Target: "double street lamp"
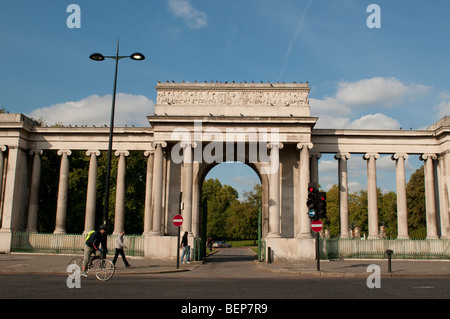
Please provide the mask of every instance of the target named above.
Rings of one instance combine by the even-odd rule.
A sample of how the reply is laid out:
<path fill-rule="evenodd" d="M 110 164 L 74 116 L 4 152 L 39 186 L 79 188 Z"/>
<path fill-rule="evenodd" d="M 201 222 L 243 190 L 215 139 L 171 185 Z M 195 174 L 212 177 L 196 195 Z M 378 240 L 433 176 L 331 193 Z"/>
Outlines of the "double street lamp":
<path fill-rule="evenodd" d="M 120 59 L 129 58 L 133 60 L 143 60 L 146 58 L 143 54 L 136 52 L 129 56 L 119 56 L 119 40 L 117 43 L 117 51 L 115 56 L 105 56 L 99 53 L 94 53 L 90 55 L 90 59 L 97 61 L 104 61 L 106 58 L 115 60 L 115 73 L 113 94 L 110 121 L 109 143 L 108 146 L 107 169 L 106 175 L 105 192 L 103 210 L 103 224 L 106 226 L 109 207 L 109 201 L 110 181 L 111 169 L 112 147 L 113 135 L 114 119 L 115 109 L 116 91 L 117 83 L 118 63 Z"/>

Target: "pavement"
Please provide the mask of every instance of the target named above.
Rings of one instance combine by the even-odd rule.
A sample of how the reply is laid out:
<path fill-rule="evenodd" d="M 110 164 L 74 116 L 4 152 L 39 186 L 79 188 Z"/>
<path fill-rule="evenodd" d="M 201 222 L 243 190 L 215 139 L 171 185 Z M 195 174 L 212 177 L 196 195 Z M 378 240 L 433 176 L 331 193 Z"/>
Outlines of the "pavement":
<path fill-rule="evenodd" d="M 321 260 L 319 266 L 319 272 L 316 261 L 278 262 L 270 263 L 257 263 L 257 268 L 262 271 L 268 271 L 273 273 L 293 275 L 301 277 L 362 277 L 366 278 L 375 272 L 375 268 L 383 278 L 388 277 L 446 277 L 450 278 L 450 260 L 431 260 L 427 261 L 409 260 L 392 260 L 390 271 L 389 270 L 388 260 L 373 260 L 363 259 L 357 260 L 354 259 L 350 260 Z"/>
<path fill-rule="evenodd" d="M 290 275 L 302 277 L 367 277 L 375 271 L 369 265 L 375 265 L 379 266 L 381 276 L 386 277 L 450 277 L 450 260 L 431 260 L 427 261 L 407 260 L 400 260 L 392 259 L 390 273 L 387 260 L 365 260 L 336 260 L 332 261 L 320 260 L 320 271 L 317 271 L 317 261 L 304 261 L 288 262 L 278 261 L 271 263 L 266 263 L 254 261 L 256 268 L 260 271 L 283 275 Z M 13 253 L 11 254 L 0 254 L 0 274 L 67 274 L 66 269 L 72 255 L 53 255 Z M 117 261 L 115 275 L 142 275 L 194 271 L 204 263 L 200 261 L 194 261 L 189 264 L 179 264 L 178 268 L 175 259 L 166 260 L 127 256 L 128 261 L 132 265 L 129 269 L 124 266 L 121 256 Z"/>

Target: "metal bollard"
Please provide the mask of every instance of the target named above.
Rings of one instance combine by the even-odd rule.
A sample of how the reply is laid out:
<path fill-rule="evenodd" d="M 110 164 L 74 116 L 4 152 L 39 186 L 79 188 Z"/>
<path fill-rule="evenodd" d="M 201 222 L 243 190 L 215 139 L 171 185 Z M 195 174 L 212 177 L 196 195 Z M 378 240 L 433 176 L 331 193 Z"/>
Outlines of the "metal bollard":
<path fill-rule="evenodd" d="M 391 257 L 394 252 L 392 251 L 394 250 L 386 250 L 386 252 L 388 256 L 388 272 L 390 273 L 392 272 L 391 267 Z"/>
<path fill-rule="evenodd" d="M 270 263 L 268 264 L 272 263 L 272 252 L 271 247 L 267 247 L 267 263 Z"/>

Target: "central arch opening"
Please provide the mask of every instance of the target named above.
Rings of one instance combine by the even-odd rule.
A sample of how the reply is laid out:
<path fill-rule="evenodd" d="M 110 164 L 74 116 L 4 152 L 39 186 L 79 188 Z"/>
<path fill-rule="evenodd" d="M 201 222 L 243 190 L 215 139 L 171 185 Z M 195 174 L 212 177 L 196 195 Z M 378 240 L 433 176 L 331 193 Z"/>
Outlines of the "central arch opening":
<path fill-rule="evenodd" d="M 237 248 L 250 249 L 255 252 L 255 259 L 258 254 L 258 246 L 262 232 L 262 211 L 261 206 L 263 194 L 262 187 L 262 180 L 255 165 L 238 162 L 226 162 L 212 164 L 206 167 L 201 175 L 201 194 L 200 237 L 205 238 L 204 245 L 205 256 L 219 249 L 227 249 L 229 244 L 233 249 Z M 230 254 L 233 260 L 240 259 L 234 254 Z M 211 240 L 214 244 L 211 248 L 208 244 Z M 249 260 L 247 255 L 243 260 Z"/>

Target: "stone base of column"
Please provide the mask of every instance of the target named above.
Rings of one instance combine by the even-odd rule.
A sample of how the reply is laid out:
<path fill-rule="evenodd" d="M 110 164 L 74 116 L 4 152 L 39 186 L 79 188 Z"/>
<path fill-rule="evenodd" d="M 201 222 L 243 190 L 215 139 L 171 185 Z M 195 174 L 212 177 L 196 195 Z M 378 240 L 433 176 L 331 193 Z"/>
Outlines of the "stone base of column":
<path fill-rule="evenodd" d="M 313 238 L 313 237 L 311 233 L 302 233 L 298 235 L 294 238 L 299 239 L 308 239 Z"/>
<path fill-rule="evenodd" d="M 0 230 L 0 252 L 3 253 L 10 253 L 11 251 L 12 233 L 11 231 Z"/>
<path fill-rule="evenodd" d="M 274 254 L 274 263 L 281 260 L 286 261 L 309 260 L 315 260 L 315 238 L 272 238 L 266 237 L 265 239 L 266 245 L 266 250 L 268 246 Z"/>
<path fill-rule="evenodd" d="M 160 259 L 176 259 L 177 255 L 177 249 L 179 249 L 179 244 L 176 236 L 162 236 L 148 235 L 144 237 L 144 256 L 146 257 Z"/>
<path fill-rule="evenodd" d="M 278 233 L 268 233 L 266 237 L 267 238 L 281 238 L 281 235 Z"/>
<path fill-rule="evenodd" d="M 160 231 L 153 231 L 153 230 L 149 232 L 148 235 L 151 236 L 161 236 L 164 234 Z"/>

